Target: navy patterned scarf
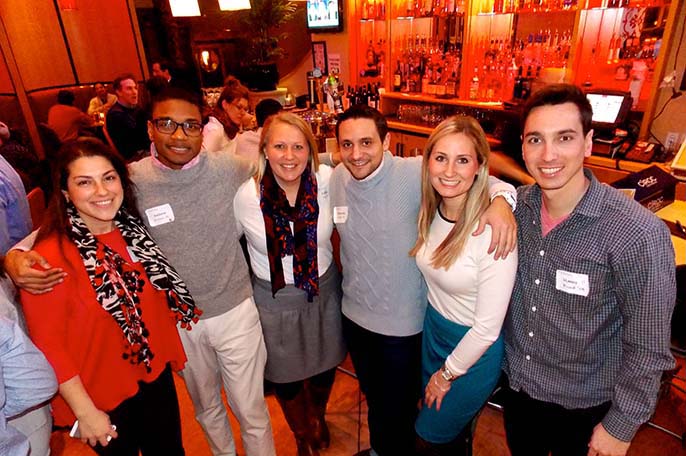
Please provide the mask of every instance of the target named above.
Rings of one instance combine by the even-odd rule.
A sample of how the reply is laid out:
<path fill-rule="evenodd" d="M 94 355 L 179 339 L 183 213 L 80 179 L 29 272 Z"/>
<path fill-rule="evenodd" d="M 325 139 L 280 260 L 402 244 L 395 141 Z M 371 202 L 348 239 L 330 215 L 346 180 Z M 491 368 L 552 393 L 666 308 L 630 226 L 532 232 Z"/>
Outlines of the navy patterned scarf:
<path fill-rule="evenodd" d="M 93 236 L 70 201 L 67 205 L 67 213 L 70 225 L 68 235 L 78 249 L 99 303 L 105 311 L 111 315 L 121 329 L 128 345 L 123 355 L 124 359 L 129 359 L 132 364 L 143 364 L 147 372 L 151 371 L 150 363 L 154 356 L 150 349 L 148 338 L 149 334 L 141 315 L 139 295 L 145 283 L 140 274 L 116 252 Z M 155 289 L 164 291 L 167 299 L 167 304 L 182 328 L 191 330 L 191 323 L 196 323 L 202 311 L 196 307 L 193 299 L 183 281 L 164 255 L 139 219 L 131 215 L 122 207 L 118 212 L 114 221 L 115 225 L 120 231 L 133 257 L 138 258 L 145 270 L 150 282 Z"/>
<path fill-rule="evenodd" d="M 309 165 L 302 174 L 299 189 L 294 207 L 290 206 L 286 194 L 276 181 L 268 163 L 264 175 L 260 183 L 260 204 L 265 224 L 266 238 L 272 291 L 272 295 L 285 286 L 283 271 L 282 258 L 289 255 L 293 255 L 293 267 L 294 285 L 307 293 L 309 303 L 319 292 L 319 279 L 317 257 L 317 224 L 319 213 L 316 178 Z M 291 231 L 290 221 L 294 225 Z"/>

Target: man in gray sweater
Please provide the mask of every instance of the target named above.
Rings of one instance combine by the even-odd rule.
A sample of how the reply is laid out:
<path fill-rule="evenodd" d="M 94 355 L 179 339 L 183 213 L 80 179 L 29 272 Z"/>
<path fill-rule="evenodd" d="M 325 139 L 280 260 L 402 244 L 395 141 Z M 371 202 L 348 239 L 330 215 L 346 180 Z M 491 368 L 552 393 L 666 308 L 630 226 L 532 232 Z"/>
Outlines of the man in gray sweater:
<path fill-rule="evenodd" d="M 138 208 L 148 229 L 186 283 L 197 304 L 203 311 L 200 321 L 189 331 L 179 331 L 188 360 L 182 374 L 195 409 L 196 418 L 204 430 L 214 456 L 236 456 L 231 429 L 221 397 L 222 382 L 230 407 L 240 423 L 243 446 L 248 456 L 274 456 L 275 452 L 269 416 L 263 393 L 263 376 L 266 359 L 266 351 L 259 318 L 253 298 L 248 269 L 239 244 L 232 202 L 238 187 L 253 174 L 252 165 L 225 152 L 200 152 L 202 141 L 202 129 L 199 99 L 179 88 L 169 88 L 154 100 L 148 130 L 152 143 L 150 156 L 130 165 L 131 177 L 137 189 Z M 38 291 L 58 284 L 60 271 L 46 271 L 26 270 L 26 266 L 41 261 L 34 251 L 22 254 L 14 253 L 6 261 L 8 272 L 20 287 L 30 281 L 29 291 Z"/>
<path fill-rule="evenodd" d="M 341 239 L 341 259 L 343 270 L 343 331 L 360 384 L 367 399 L 371 450 L 365 454 L 388 456 L 414 455 L 414 423 L 421 391 L 421 335 L 427 300 L 427 291 L 422 276 L 409 252 L 417 238 L 417 222 L 421 193 L 421 157 L 407 158 L 394 157 L 387 150 L 391 140 L 387 124 L 381 113 L 364 105 L 356 105 L 340 115 L 336 130 L 343 166 L 337 166 L 331 178 L 330 189 L 335 224 Z M 515 192 L 513 187 L 493 179 L 490 190 L 492 199 L 502 194 L 483 217 L 478 232 L 486 222 L 493 227 L 492 251 L 497 246 L 496 258 L 507 255 L 515 246 L 516 230 L 512 209 L 503 198 L 514 202 Z"/>

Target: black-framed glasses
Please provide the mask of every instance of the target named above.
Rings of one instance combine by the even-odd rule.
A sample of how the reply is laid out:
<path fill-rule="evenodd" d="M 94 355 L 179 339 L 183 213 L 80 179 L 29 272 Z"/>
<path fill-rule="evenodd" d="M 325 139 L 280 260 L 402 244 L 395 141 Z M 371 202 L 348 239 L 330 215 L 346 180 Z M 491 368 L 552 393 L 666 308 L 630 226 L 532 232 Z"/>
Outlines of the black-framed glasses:
<path fill-rule="evenodd" d="M 162 134 L 173 135 L 180 126 L 187 137 L 198 137 L 202 132 L 203 126 L 200 122 L 194 121 L 175 122 L 174 120 L 166 118 L 162 118 L 158 119 L 153 119 L 152 122 L 156 130 Z"/>

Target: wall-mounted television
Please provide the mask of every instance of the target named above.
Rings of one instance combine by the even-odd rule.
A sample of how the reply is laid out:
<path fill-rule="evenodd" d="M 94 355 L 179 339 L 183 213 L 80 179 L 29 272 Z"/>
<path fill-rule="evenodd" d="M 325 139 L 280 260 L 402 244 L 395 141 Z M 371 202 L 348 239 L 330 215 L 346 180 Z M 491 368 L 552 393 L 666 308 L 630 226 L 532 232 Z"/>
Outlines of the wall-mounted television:
<path fill-rule="evenodd" d="M 336 32 L 342 31 L 342 19 L 341 2 L 344 0 L 307 0 L 307 26 L 309 31 L 313 33 Z"/>

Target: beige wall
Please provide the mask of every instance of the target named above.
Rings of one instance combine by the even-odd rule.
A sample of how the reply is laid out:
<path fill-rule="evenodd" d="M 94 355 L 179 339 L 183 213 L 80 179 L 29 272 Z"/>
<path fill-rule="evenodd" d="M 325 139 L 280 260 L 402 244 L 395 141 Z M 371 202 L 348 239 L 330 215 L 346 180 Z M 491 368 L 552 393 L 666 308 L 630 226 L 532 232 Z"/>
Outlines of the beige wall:
<path fill-rule="evenodd" d="M 663 144 L 668 132 L 679 132 L 683 141 L 686 131 L 686 92 L 683 92 L 681 96 L 669 102 L 663 114 L 656 120 L 652 123 L 652 131 Z M 674 21 L 674 29 L 672 33 L 674 40 L 670 50 L 665 68 L 665 74 L 669 74 L 674 68 L 676 60 L 676 89 L 678 89 L 685 71 L 686 71 L 686 35 L 684 35 L 681 44 L 680 54 L 676 57 L 676 52 L 686 24 L 686 2 L 682 1 L 676 1 L 674 6 L 678 8 L 676 12 L 676 17 Z M 672 94 L 671 89 L 659 89 L 654 116 L 663 107 Z"/>

